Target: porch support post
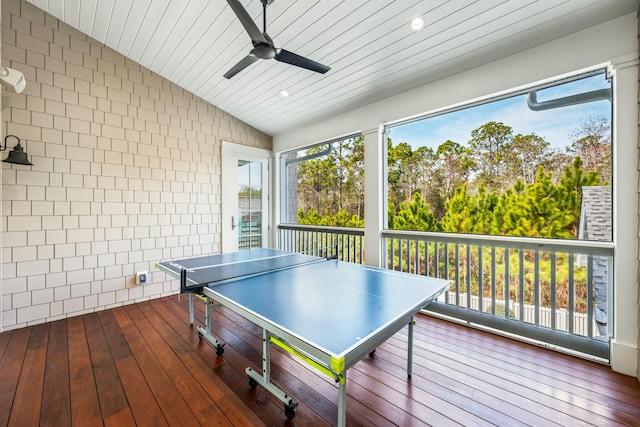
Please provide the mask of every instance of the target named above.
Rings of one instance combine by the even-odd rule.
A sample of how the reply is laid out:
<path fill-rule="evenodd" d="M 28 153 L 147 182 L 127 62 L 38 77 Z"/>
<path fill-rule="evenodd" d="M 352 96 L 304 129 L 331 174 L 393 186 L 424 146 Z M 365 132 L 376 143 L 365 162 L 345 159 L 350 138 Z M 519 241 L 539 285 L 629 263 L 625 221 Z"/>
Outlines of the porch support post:
<path fill-rule="evenodd" d="M 380 232 L 382 228 L 384 216 L 383 183 L 384 176 L 383 172 L 382 127 L 379 128 L 363 131 L 364 139 L 364 157 L 365 177 L 364 190 L 365 194 L 364 207 L 364 245 L 365 249 L 364 260 L 364 264 L 379 267 L 381 264 L 382 256 L 380 238 Z"/>

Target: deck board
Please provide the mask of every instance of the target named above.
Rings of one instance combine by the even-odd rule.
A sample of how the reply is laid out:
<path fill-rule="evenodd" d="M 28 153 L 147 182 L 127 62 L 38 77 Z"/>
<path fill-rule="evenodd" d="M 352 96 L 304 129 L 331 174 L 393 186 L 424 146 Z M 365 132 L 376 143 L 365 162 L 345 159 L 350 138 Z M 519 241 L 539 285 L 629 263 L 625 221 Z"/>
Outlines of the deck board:
<path fill-rule="evenodd" d="M 174 296 L 6 332 L 0 334 L 0 425 L 153 425 L 186 426 L 190 425 L 277 426 L 301 425 L 334 426 L 337 419 L 337 387 L 333 380 L 280 349 L 272 351 L 272 379 L 299 403 L 296 416 L 290 421 L 284 416 L 282 403 L 261 388 L 249 388 L 245 367 L 261 368 L 261 329 L 226 309 L 214 310 L 212 331 L 227 343 L 221 358 L 207 342 L 199 340 L 196 327 L 204 321 L 204 303 L 196 302 L 196 326 L 189 325 L 187 298 Z M 437 425 L 485 426 L 490 425 L 640 425 L 640 384 L 636 378 L 620 375 L 604 365 L 424 315 L 416 316 L 413 374 L 409 380 L 406 374 L 407 329 L 399 332 L 347 372 L 347 422 L 348 426 Z"/>

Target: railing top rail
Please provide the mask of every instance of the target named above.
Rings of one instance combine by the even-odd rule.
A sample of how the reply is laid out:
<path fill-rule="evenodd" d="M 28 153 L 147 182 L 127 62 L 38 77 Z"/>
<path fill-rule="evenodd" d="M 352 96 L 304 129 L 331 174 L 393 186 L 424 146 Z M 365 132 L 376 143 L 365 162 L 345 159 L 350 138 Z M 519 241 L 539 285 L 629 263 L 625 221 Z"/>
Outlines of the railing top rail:
<path fill-rule="evenodd" d="M 312 231 L 342 234 L 360 236 L 364 236 L 364 229 L 360 228 L 328 226 L 322 226 L 302 224 L 278 224 L 278 229 L 283 230 L 311 231 Z"/>
<path fill-rule="evenodd" d="M 560 252 L 601 256 L 613 256 L 615 248 L 614 242 L 601 242 L 581 240 L 570 240 L 504 236 L 481 235 L 437 232 L 426 232 L 395 230 L 384 230 L 380 233 L 382 238 L 389 238 L 410 239 L 424 241 L 435 241 L 444 243 L 467 244 L 483 246 L 493 246 L 505 248 L 554 252 Z"/>

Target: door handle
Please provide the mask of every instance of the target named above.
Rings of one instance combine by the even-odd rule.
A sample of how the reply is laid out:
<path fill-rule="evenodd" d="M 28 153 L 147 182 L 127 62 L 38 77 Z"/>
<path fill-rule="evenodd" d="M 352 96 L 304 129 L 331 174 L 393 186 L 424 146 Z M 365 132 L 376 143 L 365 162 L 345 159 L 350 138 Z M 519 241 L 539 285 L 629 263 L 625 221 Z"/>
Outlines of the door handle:
<path fill-rule="evenodd" d="M 237 226 L 237 224 L 235 222 L 235 218 L 233 215 L 231 218 L 231 227 L 233 231 Z"/>

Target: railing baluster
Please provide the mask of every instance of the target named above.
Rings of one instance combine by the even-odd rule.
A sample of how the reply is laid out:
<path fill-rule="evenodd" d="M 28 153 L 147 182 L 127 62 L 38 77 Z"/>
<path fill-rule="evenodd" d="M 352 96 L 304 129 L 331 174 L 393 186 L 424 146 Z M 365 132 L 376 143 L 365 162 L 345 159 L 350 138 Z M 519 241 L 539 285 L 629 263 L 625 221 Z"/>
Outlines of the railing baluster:
<path fill-rule="evenodd" d="M 510 294 L 510 248 L 505 248 L 505 281 L 504 288 L 505 314 L 505 318 L 510 319 L 510 301 L 511 303 Z"/>
<path fill-rule="evenodd" d="M 456 244 L 455 247 L 455 301 L 455 305 L 458 306 L 460 305 L 460 261 L 459 250 L 460 244 Z"/>
<path fill-rule="evenodd" d="M 496 314 L 496 285 L 497 287 L 496 280 L 496 247 L 492 245 L 491 250 L 491 314 L 494 315 Z"/>
<path fill-rule="evenodd" d="M 593 277 L 594 259 L 593 255 L 589 255 L 587 265 L 587 330 L 587 338 L 593 338 L 594 311 L 593 302 Z"/>
<path fill-rule="evenodd" d="M 524 273 L 525 269 L 524 262 L 524 250 L 520 248 L 519 253 L 519 287 L 518 291 L 519 311 L 519 319 L 521 322 L 524 321 L 524 304 L 525 300 L 524 299 Z"/>
<path fill-rule="evenodd" d="M 466 247 L 466 253 L 467 257 L 466 262 L 466 306 L 467 309 L 471 309 L 471 245 L 467 244 Z"/>
<path fill-rule="evenodd" d="M 550 278 L 551 314 L 551 329 L 557 329 L 556 322 L 556 286 L 556 252 L 550 252 Z"/>
<path fill-rule="evenodd" d="M 479 312 L 484 312 L 483 301 L 483 246 L 478 244 L 478 302 L 478 306 Z"/>
<path fill-rule="evenodd" d="M 568 331 L 571 335 L 575 333 L 574 327 L 575 305 L 575 285 L 574 268 L 576 257 L 574 253 L 569 253 L 568 274 L 568 312 L 569 318 L 568 327 Z"/>
<path fill-rule="evenodd" d="M 540 268 L 539 251 L 535 251 L 534 254 L 534 324 L 539 326 L 540 322 L 540 312 L 541 308 L 540 299 Z"/>

